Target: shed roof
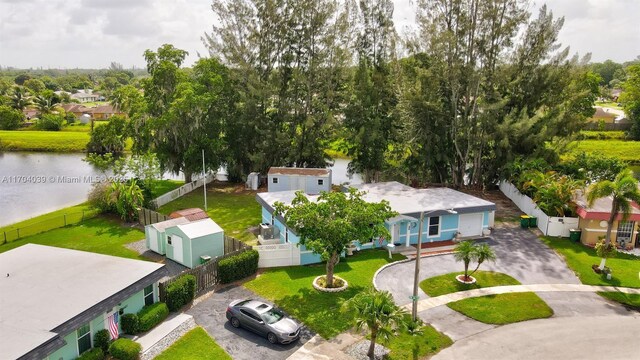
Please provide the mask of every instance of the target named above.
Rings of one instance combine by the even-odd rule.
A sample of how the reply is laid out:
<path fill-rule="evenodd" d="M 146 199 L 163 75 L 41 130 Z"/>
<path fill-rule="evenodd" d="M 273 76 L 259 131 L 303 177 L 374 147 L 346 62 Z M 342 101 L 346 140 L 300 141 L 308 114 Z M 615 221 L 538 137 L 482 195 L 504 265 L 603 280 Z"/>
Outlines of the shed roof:
<path fill-rule="evenodd" d="M 189 208 L 186 209 L 175 211 L 168 216 L 173 219 L 175 218 L 184 217 L 190 221 L 193 221 L 210 218 L 205 211 L 199 208 Z"/>
<path fill-rule="evenodd" d="M 28 244 L 0 254 L 0 271 L 2 275 L 0 285 L 0 345 L 3 358 L 19 358 L 23 356 L 43 358 L 64 344 L 60 338 L 84 323 L 98 316 L 127 298 L 127 291 L 139 291 L 145 286 L 156 281 L 165 275 L 164 265 L 150 262 L 122 258 L 80 251 L 33 244 Z"/>
<path fill-rule="evenodd" d="M 223 229 L 211 219 L 207 217 L 207 219 L 200 220 L 183 224 L 177 226 L 185 235 L 192 239 L 216 233 L 223 232 Z"/>
<path fill-rule="evenodd" d="M 331 169 L 319 168 L 308 168 L 286 167 L 271 167 L 269 170 L 268 175 L 288 175 L 311 176 L 327 176 L 331 173 Z"/>
<path fill-rule="evenodd" d="M 167 229 L 166 228 L 178 225 L 186 224 L 190 222 L 190 220 L 184 217 L 177 217 L 179 218 L 174 218 L 160 222 L 149 225 L 153 227 L 157 230 L 163 232 Z"/>

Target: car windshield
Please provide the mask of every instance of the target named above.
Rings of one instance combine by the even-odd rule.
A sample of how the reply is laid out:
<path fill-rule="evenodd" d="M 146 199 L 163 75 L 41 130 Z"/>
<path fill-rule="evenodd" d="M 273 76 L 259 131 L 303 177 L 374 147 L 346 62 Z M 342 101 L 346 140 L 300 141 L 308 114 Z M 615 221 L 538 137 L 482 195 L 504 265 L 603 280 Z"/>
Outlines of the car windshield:
<path fill-rule="evenodd" d="M 281 320 L 284 316 L 284 314 L 277 310 L 273 308 L 261 314 L 261 316 L 264 322 L 268 324 L 272 324 L 277 322 Z"/>

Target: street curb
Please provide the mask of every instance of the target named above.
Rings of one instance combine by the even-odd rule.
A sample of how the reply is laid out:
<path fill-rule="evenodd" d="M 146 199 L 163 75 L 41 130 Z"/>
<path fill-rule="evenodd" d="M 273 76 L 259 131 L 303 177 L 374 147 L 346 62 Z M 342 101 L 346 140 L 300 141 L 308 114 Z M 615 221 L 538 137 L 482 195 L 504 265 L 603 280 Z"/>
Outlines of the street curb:
<path fill-rule="evenodd" d="M 374 273 L 373 280 L 372 280 L 374 288 L 379 291 L 381 291 L 380 290 L 377 284 L 376 280 L 380 272 L 384 270 L 389 267 L 407 262 L 414 261 L 415 261 L 415 257 L 414 259 L 409 259 L 399 260 L 385 265 L 380 268 Z M 433 254 L 426 254 L 421 256 L 421 258 L 440 256 L 454 254 L 454 250 L 449 252 L 445 252 Z"/>

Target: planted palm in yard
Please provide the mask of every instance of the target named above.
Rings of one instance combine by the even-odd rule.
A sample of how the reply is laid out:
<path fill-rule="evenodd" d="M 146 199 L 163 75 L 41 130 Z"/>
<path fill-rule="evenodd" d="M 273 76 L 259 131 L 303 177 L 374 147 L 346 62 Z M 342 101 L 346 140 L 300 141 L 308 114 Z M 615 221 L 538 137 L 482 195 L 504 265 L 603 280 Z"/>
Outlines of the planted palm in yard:
<path fill-rule="evenodd" d="M 475 281 L 471 275 L 475 273 L 483 262 L 488 261 L 495 261 L 496 257 L 492 249 L 486 244 L 474 244 L 470 241 L 463 241 L 456 246 L 454 256 L 457 261 L 462 261 L 464 264 L 464 276 L 459 275 L 455 278 L 464 283 L 471 283 Z M 476 261 L 478 266 L 469 274 L 468 272 L 469 266 L 472 261 Z"/>

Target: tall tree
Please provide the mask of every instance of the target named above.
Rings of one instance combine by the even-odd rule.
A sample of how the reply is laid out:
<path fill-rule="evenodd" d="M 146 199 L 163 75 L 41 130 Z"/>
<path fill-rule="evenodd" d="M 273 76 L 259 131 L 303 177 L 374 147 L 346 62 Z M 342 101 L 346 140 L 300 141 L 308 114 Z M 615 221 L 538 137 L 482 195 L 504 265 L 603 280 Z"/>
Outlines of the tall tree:
<path fill-rule="evenodd" d="M 640 64 L 630 65 L 626 70 L 627 74 L 627 79 L 623 84 L 624 91 L 621 97 L 621 101 L 623 101 L 626 115 L 633 121 L 632 128 L 630 129 L 629 134 L 634 140 L 640 140 Z"/>
<path fill-rule="evenodd" d="M 358 55 L 358 66 L 353 81 L 352 93 L 345 111 L 345 126 L 348 130 L 348 141 L 351 145 L 348 154 L 352 159 L 348 167 L 351 172 L 363 173 L 365 182 L 378 181 L 386 162 L 386 156 L 395 124 L 394 110 L 397 102 L 390 62 L 395 59 L 395 33 L 393 21 L 393 2 L 389 0 L 375 0 L 373 1 L 360 1 L 356 28 L 359 32 L 356 44 L 356 51 Z"/>
<path fill-rule="evenodd" d="M 14 86 L 10 96 L 10 104 L 14 109 L 22 111 L 27 107 L 32 104 L 32 102 L 25 88 L 18 86 Z"/>

